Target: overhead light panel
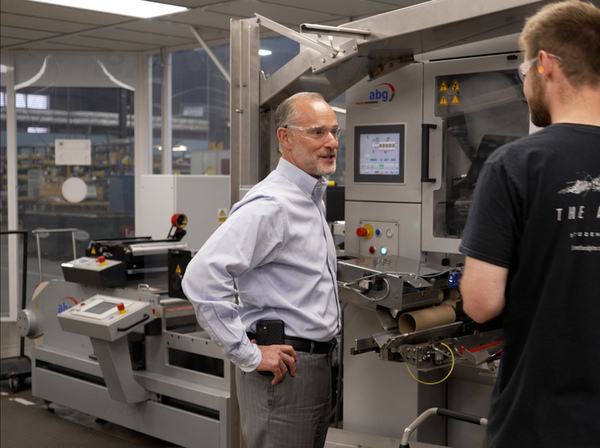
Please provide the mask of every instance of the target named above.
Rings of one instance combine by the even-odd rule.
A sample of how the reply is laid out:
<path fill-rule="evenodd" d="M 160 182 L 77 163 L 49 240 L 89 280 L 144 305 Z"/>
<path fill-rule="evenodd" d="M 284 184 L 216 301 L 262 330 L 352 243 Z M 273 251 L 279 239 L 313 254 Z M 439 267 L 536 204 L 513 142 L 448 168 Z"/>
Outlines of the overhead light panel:
<path fill-rule="evenodd" d="M 111 0 L 93 1 L 71 0 L 28 0 L 32 1 L 56 5 L 76 8 L 139 18 L 151 18 L 181 12 L 187 10 L 187 8 L 173 5 L 143 0 Z"/>

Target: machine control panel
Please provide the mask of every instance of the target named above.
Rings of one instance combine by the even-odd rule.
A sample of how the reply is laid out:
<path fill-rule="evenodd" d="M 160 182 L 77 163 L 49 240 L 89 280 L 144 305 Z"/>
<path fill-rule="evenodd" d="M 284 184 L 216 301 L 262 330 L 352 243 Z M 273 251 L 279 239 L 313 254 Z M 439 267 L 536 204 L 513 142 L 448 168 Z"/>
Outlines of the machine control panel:
<path fill-rule="evenodd" d="M 88 299 L 60 313 L 58 317 L 61 328 L 66 331 L 108 341 L 113 341 L 132 331 L 140 324 L 149 322 L 153 314 L 149 303 L 125 299 L 100 294 L 96 294 Z"/>
<path fill-rule="evenodd" d="M 356 234 L 359 238 L 359 249 L 360 255 L 369 256 L 373 256 L 398 255 L 399 241 L 399 224 L 396 222 L 391 222 L 369 221 L 361 220 L 359 226 L 356 230 Z"/>
<path fill-rule="evenodd" d="M 66 281 L 92 286 L 107 287 L 117 287 L 126 285 L 127 281 L 126 270 L 126 265 L 121 261 L 106 259 L 104 255 L 97 257 L 82 257 L 60 264 Z"/>

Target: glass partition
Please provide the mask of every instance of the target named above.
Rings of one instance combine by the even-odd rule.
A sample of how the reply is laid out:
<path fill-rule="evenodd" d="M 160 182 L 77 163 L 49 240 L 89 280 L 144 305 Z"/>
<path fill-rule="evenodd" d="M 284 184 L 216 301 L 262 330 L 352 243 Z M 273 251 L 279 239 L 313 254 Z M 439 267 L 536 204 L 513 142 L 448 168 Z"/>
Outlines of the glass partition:
<path fill-rule="evenodd" d="M 34 55 L 20 54 L 15 56 L 18 182 L 18 226 L 29 231 L 38 230 L 41 261 L 38 265 L 36 236 L 30 234 L 28 267 L 34 272 L 28 290 L 32 293 L 40 278 L 38 266 L 42 267 L 42 281 L 62 277 L 59 263 L 73 259 L 72 235 L 68 232 L 58 233 L 41 231 L 47 229 L 75 228 L 75 254 L 82 257 L 91 239 L 103 238 L 117 238 L 134 235 L 134 212 L 133 89 L 134 59 L 128 56 Z M 6 153 L 6 141 L 2 140 L 2 154 Z"/>
<path fill-rule="evenodd" d="M 135 237 L 134 218 L 134 95 L 135 55 L 116 55 L 14 54 L 17 126 L 18 216 L 19 228 L 37 232 L 40 242 L 41 263 L 38 263 L 36 236 L 29 232 L 28 271 L 27 290 L 30 297 L 39 281 L 63 277 L 59 264 L 74 257 L 70 232 L 59 233 L 42 231 L 75 228 L 75 252 L 82 257 L 91 239 Z M 197 49 L 172 53 L 171 111 L 172 174 L 229 174 L 230 152 L 230 84 L 205 49 Z M 152 55 L 151 86 L 152 146 L 153 174 L 161 174 L 162 116 L 162 54 Z M 261 39 L 261 70 L 267 78 L 299 53 L 299 44 L 284 37 Z M 1 206 L 2 230 L 7 227 L 7 210 L 6 71 L 3 71 L 0 94 L 1 126 L 0 154 L 2 171 Z M 8 310 L 3 301 L 8 302 L 8 262 L 7 236 L 2 237 L 2 315 Z M 229 70 L 229 44 L 210 49 L 222 65 Z M 331 178 L 343 185 L 344 136 L 338 152 L 338 172 Z M 331 102 L 341 108 L 338 117 L 341 127 L 345 129 L 344 96 Z"/>

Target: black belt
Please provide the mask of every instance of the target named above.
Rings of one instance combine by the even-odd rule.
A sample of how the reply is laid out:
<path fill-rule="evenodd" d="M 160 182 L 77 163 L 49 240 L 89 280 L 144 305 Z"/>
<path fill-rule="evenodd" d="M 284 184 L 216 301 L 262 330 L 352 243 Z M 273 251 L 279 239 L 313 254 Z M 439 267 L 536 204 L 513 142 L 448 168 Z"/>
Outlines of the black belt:
<path fill-rule="evenodd" d="M 331 354 L 337 344 L 337 340 L 335 338 L 327 342 L 322 342 L 293 337 L 286 336 L 283 344 L 292 346 L 295 350 L 312 354 Z M 256 339 L 256 334 L 248 332 L 247 334 L 250 339 Z"/>

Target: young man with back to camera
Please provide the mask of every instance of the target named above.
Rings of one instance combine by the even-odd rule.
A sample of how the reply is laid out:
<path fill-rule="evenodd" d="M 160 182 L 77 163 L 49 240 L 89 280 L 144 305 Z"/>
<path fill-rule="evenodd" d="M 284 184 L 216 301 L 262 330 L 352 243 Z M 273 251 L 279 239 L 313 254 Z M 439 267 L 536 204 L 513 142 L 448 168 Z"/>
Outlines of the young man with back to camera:
<path fill-rule="evenodd" d="M 520 39 L 525 61 L 519 68 L 533 124 L 544 129 L 496 150 L 487 160 L 479 178 L 460 249 L 466 256 L 461 288 L 465 312 L 478 322 L 484 322 L 499 316 L 503 319 L 503 348 L 500 368 L 492 396 L 487 432 L 490 446 L 494 448 L 598 447 L 600 443 L 600 373 L 594 364 L 600 339 L 600 287 L 597 282 L 600 272 L 600 10 L 589 2 L 567 1 L 546 5 L 526 21 Z"/>

